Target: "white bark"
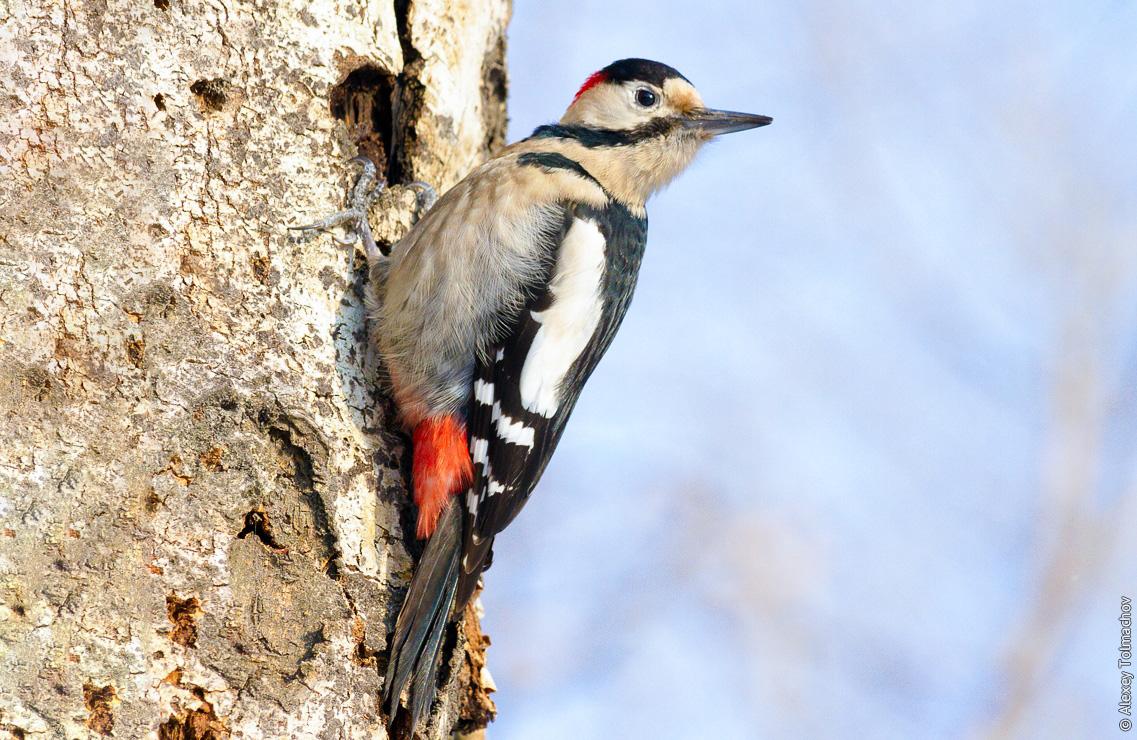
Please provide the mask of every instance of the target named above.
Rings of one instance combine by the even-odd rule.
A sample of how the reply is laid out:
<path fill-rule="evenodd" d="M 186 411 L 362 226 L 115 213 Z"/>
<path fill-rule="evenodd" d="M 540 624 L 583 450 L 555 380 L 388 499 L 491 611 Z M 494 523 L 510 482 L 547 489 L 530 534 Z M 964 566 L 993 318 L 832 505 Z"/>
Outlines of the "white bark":
<path fill-rule="evenodd" d="M 404 443 L 389 402 L 377 389 L 378 363 L 364 342 L 361 257 L 327 238 L 291 242 L 284 226 L 314 220 L 340 207 L 356 169 L 345 162 L 357 153 L 395 150 L 393 175 L 428 180 L 442 191 L 502 141 L 504 129 L 504 36 L 509 0 L 476 3 L 194 2 L 175 0 L 23 3 L 0 3 L 0 591 L 0 733 L 19 737 L 385 737 L 378 701 L 387 635 L 412 566 L 403 535 L 414 530 L 405 486 Z M 464 634 L 452 649 L 431 735 L 484 722 L 488 702 L 480 683 L 481 653 L 466 657 Z M 413 197 L 396 189 L 376 208 L 377 235 L 395 238 L 411 219 Z"/>

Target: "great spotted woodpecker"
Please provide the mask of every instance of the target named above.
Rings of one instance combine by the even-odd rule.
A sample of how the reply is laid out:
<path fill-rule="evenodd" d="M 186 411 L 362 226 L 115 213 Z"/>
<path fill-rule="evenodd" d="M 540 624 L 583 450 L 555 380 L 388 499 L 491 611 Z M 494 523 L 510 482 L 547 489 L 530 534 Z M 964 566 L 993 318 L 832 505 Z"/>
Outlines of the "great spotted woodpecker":
<path fill-rule="evenodd" d="M 429 539 L 399 615 L 383 691 L 392 724 L 404 689 L 411 682 L 412 726 L 417 726 L 435 693 L 434 676 L 444 627 L 467 603 L 489 558 L 494 539 L 520 512 L 550 459 L 583 386 L 614 337 L 632 297 L 647 235 L 646 199 L 686 168 L 702 145 L 715 136 L 770 124 L 770 117 L 708 109 L 691 83 L 673 67 L 642 59 L 624 59 L 587 78 L 559 123 L 542 127 L 476 169 L 444 195 L 394 248 L 387 264 L 367 238 L 374 294 L 372 333 L 390 373 L 396 403 L 413 439 L 413 496 L 418 508 L 417 537 Z"/>

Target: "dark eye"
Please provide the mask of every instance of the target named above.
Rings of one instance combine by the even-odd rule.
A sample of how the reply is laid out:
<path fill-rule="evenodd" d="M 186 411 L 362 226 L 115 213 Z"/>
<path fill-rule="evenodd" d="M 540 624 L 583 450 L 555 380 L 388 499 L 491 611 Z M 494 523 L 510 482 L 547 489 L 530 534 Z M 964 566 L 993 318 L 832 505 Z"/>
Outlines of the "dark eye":
<path fill-rule="evenodd" d="M 635 96 L 636 102 L 641 106 L 646 108 L 655 105 L 657 98 L 656 94 L 650 90 L 645 88 L 641 88 L 636 91 Z"/>

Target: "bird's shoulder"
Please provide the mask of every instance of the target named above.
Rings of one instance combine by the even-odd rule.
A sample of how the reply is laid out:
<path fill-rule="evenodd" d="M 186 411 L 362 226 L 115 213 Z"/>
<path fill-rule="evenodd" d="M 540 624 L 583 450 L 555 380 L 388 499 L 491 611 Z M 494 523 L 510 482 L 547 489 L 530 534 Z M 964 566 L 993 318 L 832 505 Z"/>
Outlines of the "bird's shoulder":
<path fill-rule="evenodd" d="M 527 142 L 519 142 L 478 166 L 444 194 L 403 239 L 398 250 L 407 256 L 427 244 L 453 251 L 456 247 L 501 241 L 512 242 L 515 237 L 543 230 L 550 222 L 559 220 L 567 205 L 582 205 L 599 209 L 606 208 L 612 199 L 596 179 L 571 157 L 548 147 L 542 148 Z"/>
<path fill-rule="evenodd" d="M 470 194 L 489 190 L 495 198 L 505 194 L 527 204 L 564 203 L 581 204 L 599 208 L 607 205 L 611 198 L 598 177 L 589 171 L 572 149 L 562 146 L 559 142 L 528 139 L 513 144 L 472 172 L 465 182 Z"/>

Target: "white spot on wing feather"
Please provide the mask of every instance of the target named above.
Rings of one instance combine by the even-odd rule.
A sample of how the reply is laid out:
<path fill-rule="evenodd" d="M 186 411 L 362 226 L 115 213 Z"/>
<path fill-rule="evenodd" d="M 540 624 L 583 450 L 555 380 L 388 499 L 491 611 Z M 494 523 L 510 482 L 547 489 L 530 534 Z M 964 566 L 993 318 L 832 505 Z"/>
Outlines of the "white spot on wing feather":
<path fill-rule="evenodd" d="M 579 219 L 574 220 L 561 245 L 554 276 L 550 284 L 552 303 L 547 310 L 532 313 L 532 318 L 540 324 L 523 366 L 520 381 L 520 393 L 523 406 L 529 411 L 547 417 L 554 416 L 559 406 L 558 392 L 566 374 L 588 344 L 600 320 L 602 308 L 600 288 L 605 262 L 604 252 L 605 240 L 595 221 Z"/>
<path fill-rule="evenodd" d="M 488 440 L 474 437 L 471 446 L 471 457 L 474 464 L 482 463 L 484 465 L 488 460 Z"/>
<path fill-rule="evenodd" d="M 492 470 L 489 463 L 487 462 L 485 467 L 486 491 L 486 497 L 492 496 L 498 493 L 504 492 L 505 486 L 497 481 L 493 476 Z M 478 539 L 475 539 L 475 544 L 477 544 Z"/>
<path fill-rule="evenodd" d="M 496 422 L 496 429 L 498 437 L 504 441 L 532 448 L 534 444 L 534 429 L 525 425 L 522 421 L 515 421 L 510 417 L 502 412 L 500 403 L 494 401 L 492 412 L 492 420 Z"/>
<path fill-rule="evenodd" d="M 474 383 L 474 397 L 477 402 L 486 405 L 491 405 L 494 400 L 494 384 L 478 379 Z"/>

